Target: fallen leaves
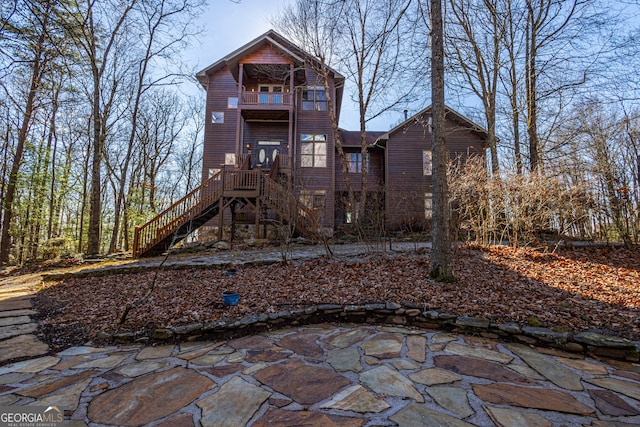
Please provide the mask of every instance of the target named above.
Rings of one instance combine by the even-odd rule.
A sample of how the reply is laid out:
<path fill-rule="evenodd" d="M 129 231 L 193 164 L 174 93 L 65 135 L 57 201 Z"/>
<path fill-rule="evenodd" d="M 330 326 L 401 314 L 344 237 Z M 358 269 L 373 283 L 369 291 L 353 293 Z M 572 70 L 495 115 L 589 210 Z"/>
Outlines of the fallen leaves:
<path fill-rule="evenodd" d="M 428 278 L 428 254 L 404 254 L 391 257 L 373 256 L 366 259 L 333 261 L 320 259 L 286 265 L 240 267 L 237 274 L 228 277 L 222 270 L 184 270 L 164 271 L 159 274 L 157 288 L 147 303 L 130 312 L 124 328 L 130 330 L 148 330 L 152 328 L 243 317 L 251 314 L 270 313 L 324 303 L 351 304 L 392 301 L 429 310 L 445 311 L 458 315 L 486 317 L 495 322 L 517 322 L 526 325 L 528 317 L 539 319 L 545 326 L 579 331 L 598 328 L 633 339 L 640 339 L 640 254 L 624 249 L 598 248 L 568 249 L 547 253 L 526 249 L 492 247 L 486 249 L 460 248 L 456 251 L 455 272 L 462 285 L 445 288 Z M 39 321 L 48 334 L 68 335 L 73 333 L 77 343 L 92 339 L 98 331 L 116 332 L 118 319 L 127 304 L 145 294 L 154 272 L 74 279 L 47 286 L 38 296 L 37 304 L 43 316 Z M 226 308 L 221 301 L 222 291 L 232 289 L 241 292 L 240 305 Z"/>

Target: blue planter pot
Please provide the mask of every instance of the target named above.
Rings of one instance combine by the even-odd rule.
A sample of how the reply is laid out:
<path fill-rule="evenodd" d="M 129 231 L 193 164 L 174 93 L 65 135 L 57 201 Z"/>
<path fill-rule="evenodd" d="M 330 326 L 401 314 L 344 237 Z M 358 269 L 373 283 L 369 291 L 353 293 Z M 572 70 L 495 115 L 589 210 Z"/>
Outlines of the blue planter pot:
<path fill-rule="evenodd" d="M 229 306 L 233 306 L 238 305 L 239 299 L 239 292 L 229 291 L 224 291 L 222 294 L 223 301 L 225 305 Z"/>

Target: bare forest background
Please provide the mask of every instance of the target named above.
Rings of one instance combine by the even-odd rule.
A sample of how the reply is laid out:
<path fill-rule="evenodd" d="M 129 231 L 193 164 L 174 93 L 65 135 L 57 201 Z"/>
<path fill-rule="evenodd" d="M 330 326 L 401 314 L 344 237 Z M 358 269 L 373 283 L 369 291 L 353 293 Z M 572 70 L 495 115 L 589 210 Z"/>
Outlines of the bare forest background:
<path fill-rule="evenodd" d="M 204 113 L 204 91 L 186 93 L 184 85 L 196 85 L 194 71 L 183 66 L 180 53 L 201 37 L 200 29 L 193 25 L 207 0 L 10 0 L 0 4 L 0 264 L 21 263 L 68 254 L 98 254 L 130 250 L 134 229 L 200 184 Z M 640 242 L 640 4 L 639 0 L 444 0 L 443 5 L 446 103 L 488 129 L 486 161 L 478 160 L 462 165 L 450 158 L 449 191 L 455 237 L 488 243 L 497 241 L 532 242 L 544 232 L 575 239 L 616 241 L 631 245 Z M 273 20 L 275 28 L 346 76 L 346 92 L 359 106 L 360 131 L 367 131 L 372 120 L 389 112 L 416 111 L 430 103 L 431 66 L 429 1 L 419 0 L 295 0 Z"/>

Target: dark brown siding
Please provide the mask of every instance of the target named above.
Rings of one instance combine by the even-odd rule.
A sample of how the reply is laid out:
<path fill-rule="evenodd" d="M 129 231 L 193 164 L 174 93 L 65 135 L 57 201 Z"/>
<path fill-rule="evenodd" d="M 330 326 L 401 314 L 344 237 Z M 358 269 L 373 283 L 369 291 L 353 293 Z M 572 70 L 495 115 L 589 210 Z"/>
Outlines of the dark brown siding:
<path fill-rule="evenodd" d="M 425 225 L 425 193 L 432 193 L 431 175 L 424 176 L 422 150 L 431 150 L 431 134 L 426 126 L 415 123 L 394 131 L 387 142 L 386 157 L 386 193 L 387 219 L 391 228 L 397 228 L 410 224 L 414 226 Z M 447 124 L 449 131 L 446 137 L 446 142 L 451 160 L 461 155 L 464 159 L 469 154 L 475 154 L 484 155 L 482 136 L 467 129 L 461 124 L 448 117 Z"/>
<path fill-rule="evenodd" d="M 293 62 L 291 60 L 275 50 L 270 46 L 265 46 L 260 49 L 252 54 L 248 55 L 240 61 L 241 63 L 268 64 L 288 64 Z"/>
<path fill-rule="evenodd" d="M 233 77 L 226 67 L 210 76 L 207 93 L 203 155 L 203 169 L 202 174 L 204 179 L 208 178 L 209 169 L 220 168 L 220 164 L 224 163 L 224 159 L 225 153 L 235 153 L 236 139 L 237 109 L 228 109 L 228 97 L 237 97 L 238 93 L 237 85 Z M 212 112 L 224 112 L 224 123 L 212 123 Z"/>
<path fill-rule="evenodd" d="M 323 227 L 333 228 L 335 203 L 334 196 L 334 182 L 335 146 L 331 121 L 327 111 L 302 111 L 301 92 L 297 96 L 297 113 L 295 141 L 295 159 L 299 176 L 294 179 L 296 183 L 302 191 L 326 191 L 326 201 L 325 212 L 321 214 Z M 327 134 L 327 167 L 321 168 L 300 168 L 301 161 L 300 134 Z M 321 84 L 316 74 L 307 69 L 306 78 L 309 85 L 316 85 Z M 333 91 L 333 82 L 330 82 L 330 87 Z M 332 94 L 332 100 L 335 100 L 335 94 Z"/>
<path fill-rule="evenodd" d="M 368 175 L 367 187 L 369 191 L 378 191 L 382 190 L 384 178 L 383 170 L 384 160 L 384 153 L 381 149 L 369 148 L 369 154 Z M 342 192 L 347 191 L 344 176 L 342 172 L 342 166 L 340 160 L 336 152 L 335 169 L 335 191 Z M 353 191 L 361 191 L 361 172 L 349 173 L 349 178 Z M 345 148 L 345 153 L 347 156 L 351 153 L 360 153 L 360 148 Z"/>

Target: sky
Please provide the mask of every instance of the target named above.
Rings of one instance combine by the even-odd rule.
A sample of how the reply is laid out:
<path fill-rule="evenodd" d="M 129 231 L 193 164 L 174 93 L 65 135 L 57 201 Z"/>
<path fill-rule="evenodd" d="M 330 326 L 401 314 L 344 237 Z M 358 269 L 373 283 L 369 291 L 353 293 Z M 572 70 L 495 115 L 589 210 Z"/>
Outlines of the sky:
<path fill-rule="evenodd" d="M 199 24 L 204 28 L 204 32 L 200 38 L 200 43 L 195 43 L 193 47 L 185 53 L 184 60 L 191 66 L 199 71 L 273 28 L 268 20 L 277 14 L 291 0 L 241 0 L 237 2 L 229 0 L 210 0 Z M 359 130 L 358 105 L 350 101 L 348 94 L 350 89 L 347 85 L 342 106 L 340 126 L 348 130 Z M 388 130 L 398 123 L 401 118 L 396 113 L 377 119 L 368 125 L 368 130 Z"/>

